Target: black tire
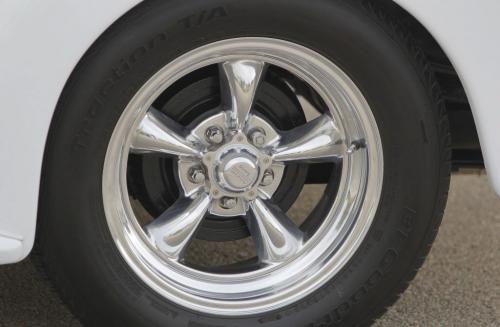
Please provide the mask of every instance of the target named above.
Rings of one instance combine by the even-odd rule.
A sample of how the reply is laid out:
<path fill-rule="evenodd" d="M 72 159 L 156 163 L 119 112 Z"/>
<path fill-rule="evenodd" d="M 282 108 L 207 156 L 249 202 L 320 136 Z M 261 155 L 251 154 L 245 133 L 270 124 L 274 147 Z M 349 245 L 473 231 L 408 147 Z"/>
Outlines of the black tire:
<path fill-rule="evenodd" d="M 190 0 L 144 1 L 120 19 L 91 47 L 72 75 L 62 95 L 52 124 L 45 157 L 41 190 L 38 239 L 44 265 L 64 299 L 81 320 L 90 326 L 302 326 L 363 325 L 371 322 L 393 303 L 415 275 L 429 249 L 438 229 L 446 202 L 450 170 L 450 156 L 448 123 L 436 83 L 422 54 L 412 43 L 411 39 L 367 1 L 304 0 Z M 141 85 L 163 66 L 183 53 L 213 41 L 242 36 L 261 36 L 278 38 L 301 44 L 326 56 L 342 68 L 355 82 L 369 102 L 380 130 L 384 151 L 385 168 L 383 193 L 375 220 L 361 247 L 343 270 L 319 290 L 291 306 L 260 316 L 227 318 L 193 312 L 163 298 L 146 286 L 125 263 L 112 240 L 104 214 L 101 192 L 101 175 L 108 142 L 122 111 Z"/>

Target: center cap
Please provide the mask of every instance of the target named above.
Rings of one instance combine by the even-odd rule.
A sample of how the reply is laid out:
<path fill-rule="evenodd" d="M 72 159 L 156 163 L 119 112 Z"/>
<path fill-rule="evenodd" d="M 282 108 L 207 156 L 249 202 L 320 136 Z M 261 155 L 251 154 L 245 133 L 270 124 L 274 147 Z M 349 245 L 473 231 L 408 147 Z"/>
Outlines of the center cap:
<path fill-rule="evenodd" d="M 230 192 L 244 192 L 253 187 L 259 177 L 260 170 L 257 157 L 253 152 L 251 148 L 239 145 L 241 146 L 234 146 L 228 150 L 222 152 L 222 154 L 215 169 L 219 186 Z"/>
<path fill-rule="evenodd" d="M 249 158 L 245 157 L 237 157 L 229 160 L 223 167 L 223 173 L 224 179 L 233 189 L 243 190 L 253 185 L 258 177 L 258 168 L 255 162 Z"/>

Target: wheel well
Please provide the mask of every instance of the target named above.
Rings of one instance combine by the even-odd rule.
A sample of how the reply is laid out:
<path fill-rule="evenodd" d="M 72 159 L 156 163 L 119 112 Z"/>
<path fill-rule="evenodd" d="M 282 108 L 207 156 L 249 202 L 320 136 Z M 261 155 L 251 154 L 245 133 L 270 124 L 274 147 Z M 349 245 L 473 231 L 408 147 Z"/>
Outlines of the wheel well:
<path fill-rule="evenodd" d="M 457 73 L 449 59 L 438 43 L 426 28 L 415 18 L 392 0 L 378 0 L 377 5 L 389 15 L 394 17 L 406 30 L 408 30 L 419 46 L 425 53 L 442 91 L 450 124 L 450 130 L 452 141 L 452 163 L 454 170 L 465 168 L 484 168 L 484 163 L 477 132 L 471 108 L 464 88 Z"/>

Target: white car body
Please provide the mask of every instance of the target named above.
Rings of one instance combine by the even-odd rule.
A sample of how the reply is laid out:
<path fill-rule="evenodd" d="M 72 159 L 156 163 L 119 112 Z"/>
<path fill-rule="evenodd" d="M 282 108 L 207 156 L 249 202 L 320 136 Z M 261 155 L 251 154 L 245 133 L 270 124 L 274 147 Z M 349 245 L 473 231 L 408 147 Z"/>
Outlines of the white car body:
<path fill-rule="evenodd" d="M 86 51 L 101 34 L 121 16 L 142 0 L 115 0 L 111 1 L 89 0 L 84 1 L 68 0 L 47 0 L 43 1 L 21 0 L 0 0 L 0 59 L 0 97 L 1 101 L 0 138 L 0 168 L 2 172 L 0 183 L 0 264 L 13 263 L 21 260 L 29 254 L 33 246 L 35 235 L 40 181 L 45 145 L 52 117 L 60 95 L 72 71 Z M 500 195 L 500 149 L 498 145 L 500 114 L 499 106 L 500 76 L 500 45 L 498 41 L 500 2 L 496 0 L 471 1 L 467 0 L 394 0 L 418 20 L 434 37 L 450 59 L 459 75 L 471 105 L 488 173 L 496 190 Z"/>

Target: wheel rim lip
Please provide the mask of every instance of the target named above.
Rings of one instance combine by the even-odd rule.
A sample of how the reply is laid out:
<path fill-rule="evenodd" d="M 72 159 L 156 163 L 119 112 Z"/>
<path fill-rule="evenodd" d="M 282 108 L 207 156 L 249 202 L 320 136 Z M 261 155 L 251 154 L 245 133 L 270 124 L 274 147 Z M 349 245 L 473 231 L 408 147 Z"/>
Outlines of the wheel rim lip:
<path fill-rule="evenodd" d="M 106 217 L 112 237 L 124 259 L 141 280 L 159 294 L 174 302 L 190 309 L 206 313 L 233 316 L 252 315 L 280 308 L 296 301 L 317 289 L 341 270 L 358 248 L 370 228 L 380 199 L 383 175 L 383 161 L 381 140 L 375 120 L 367 102 L 352 80 L 335 64 L 316 52 L 297 44 L 282 40 L 266 38 L 239 38 L 215 42 L 196 49 L 176 59 L 164 67 L 143 86 L 127 106 L 114 131 L 107 150 L 103 173 L 103 200 Z M 254 272 L 224 276 L 202 272 L 172 262 L 151 248 L 136 219 L 130 204 L 126 182 L 126 171 L 130 140 L 130 132 L 134 130 L 152 103 L 165 89 L 187 74 L 203 67 L 241 56 L 251 59 L 256 58 L 286 69 L 299 76 L 315 89 L 326 102 L 333 116 L 345 127 L 345 115 L 350 114 L 357 119 L 357 132 L 367 139 L 367 153 L 358 155 L 364 156 L 362 168 L 359 160 L 353 160 L 348 156 L 344 158 L 339 193 L 325 221 L 300 253 L 283 265 L 261 269 L 258 274 Z M 362 193 L 348 209 L 345 202 L 348 192 L 340 193 L 347 183 L 352 181 L 354 169 L 360 177 L 358 193 Z M 282 281 L 285 272 L 293 273 L 292 277 Z M 349 107 L 351 112 L 336 112 L 342 107 Z M 357 213 L 354 218 L 345 214 L 346 210 Z M 335 97 L 326 85 L 330 83 L 334 89 Z M 341 221 L 354 220 L 350 227 Z M 339 213 L 344 213 L 341 219 L 334 219 Z M 325 241 L 336 235 L 334 242 Z M 220 294 L 221 286 L 226 290 Z M 189 285 L 198 284 L 196 289 Z"/>

